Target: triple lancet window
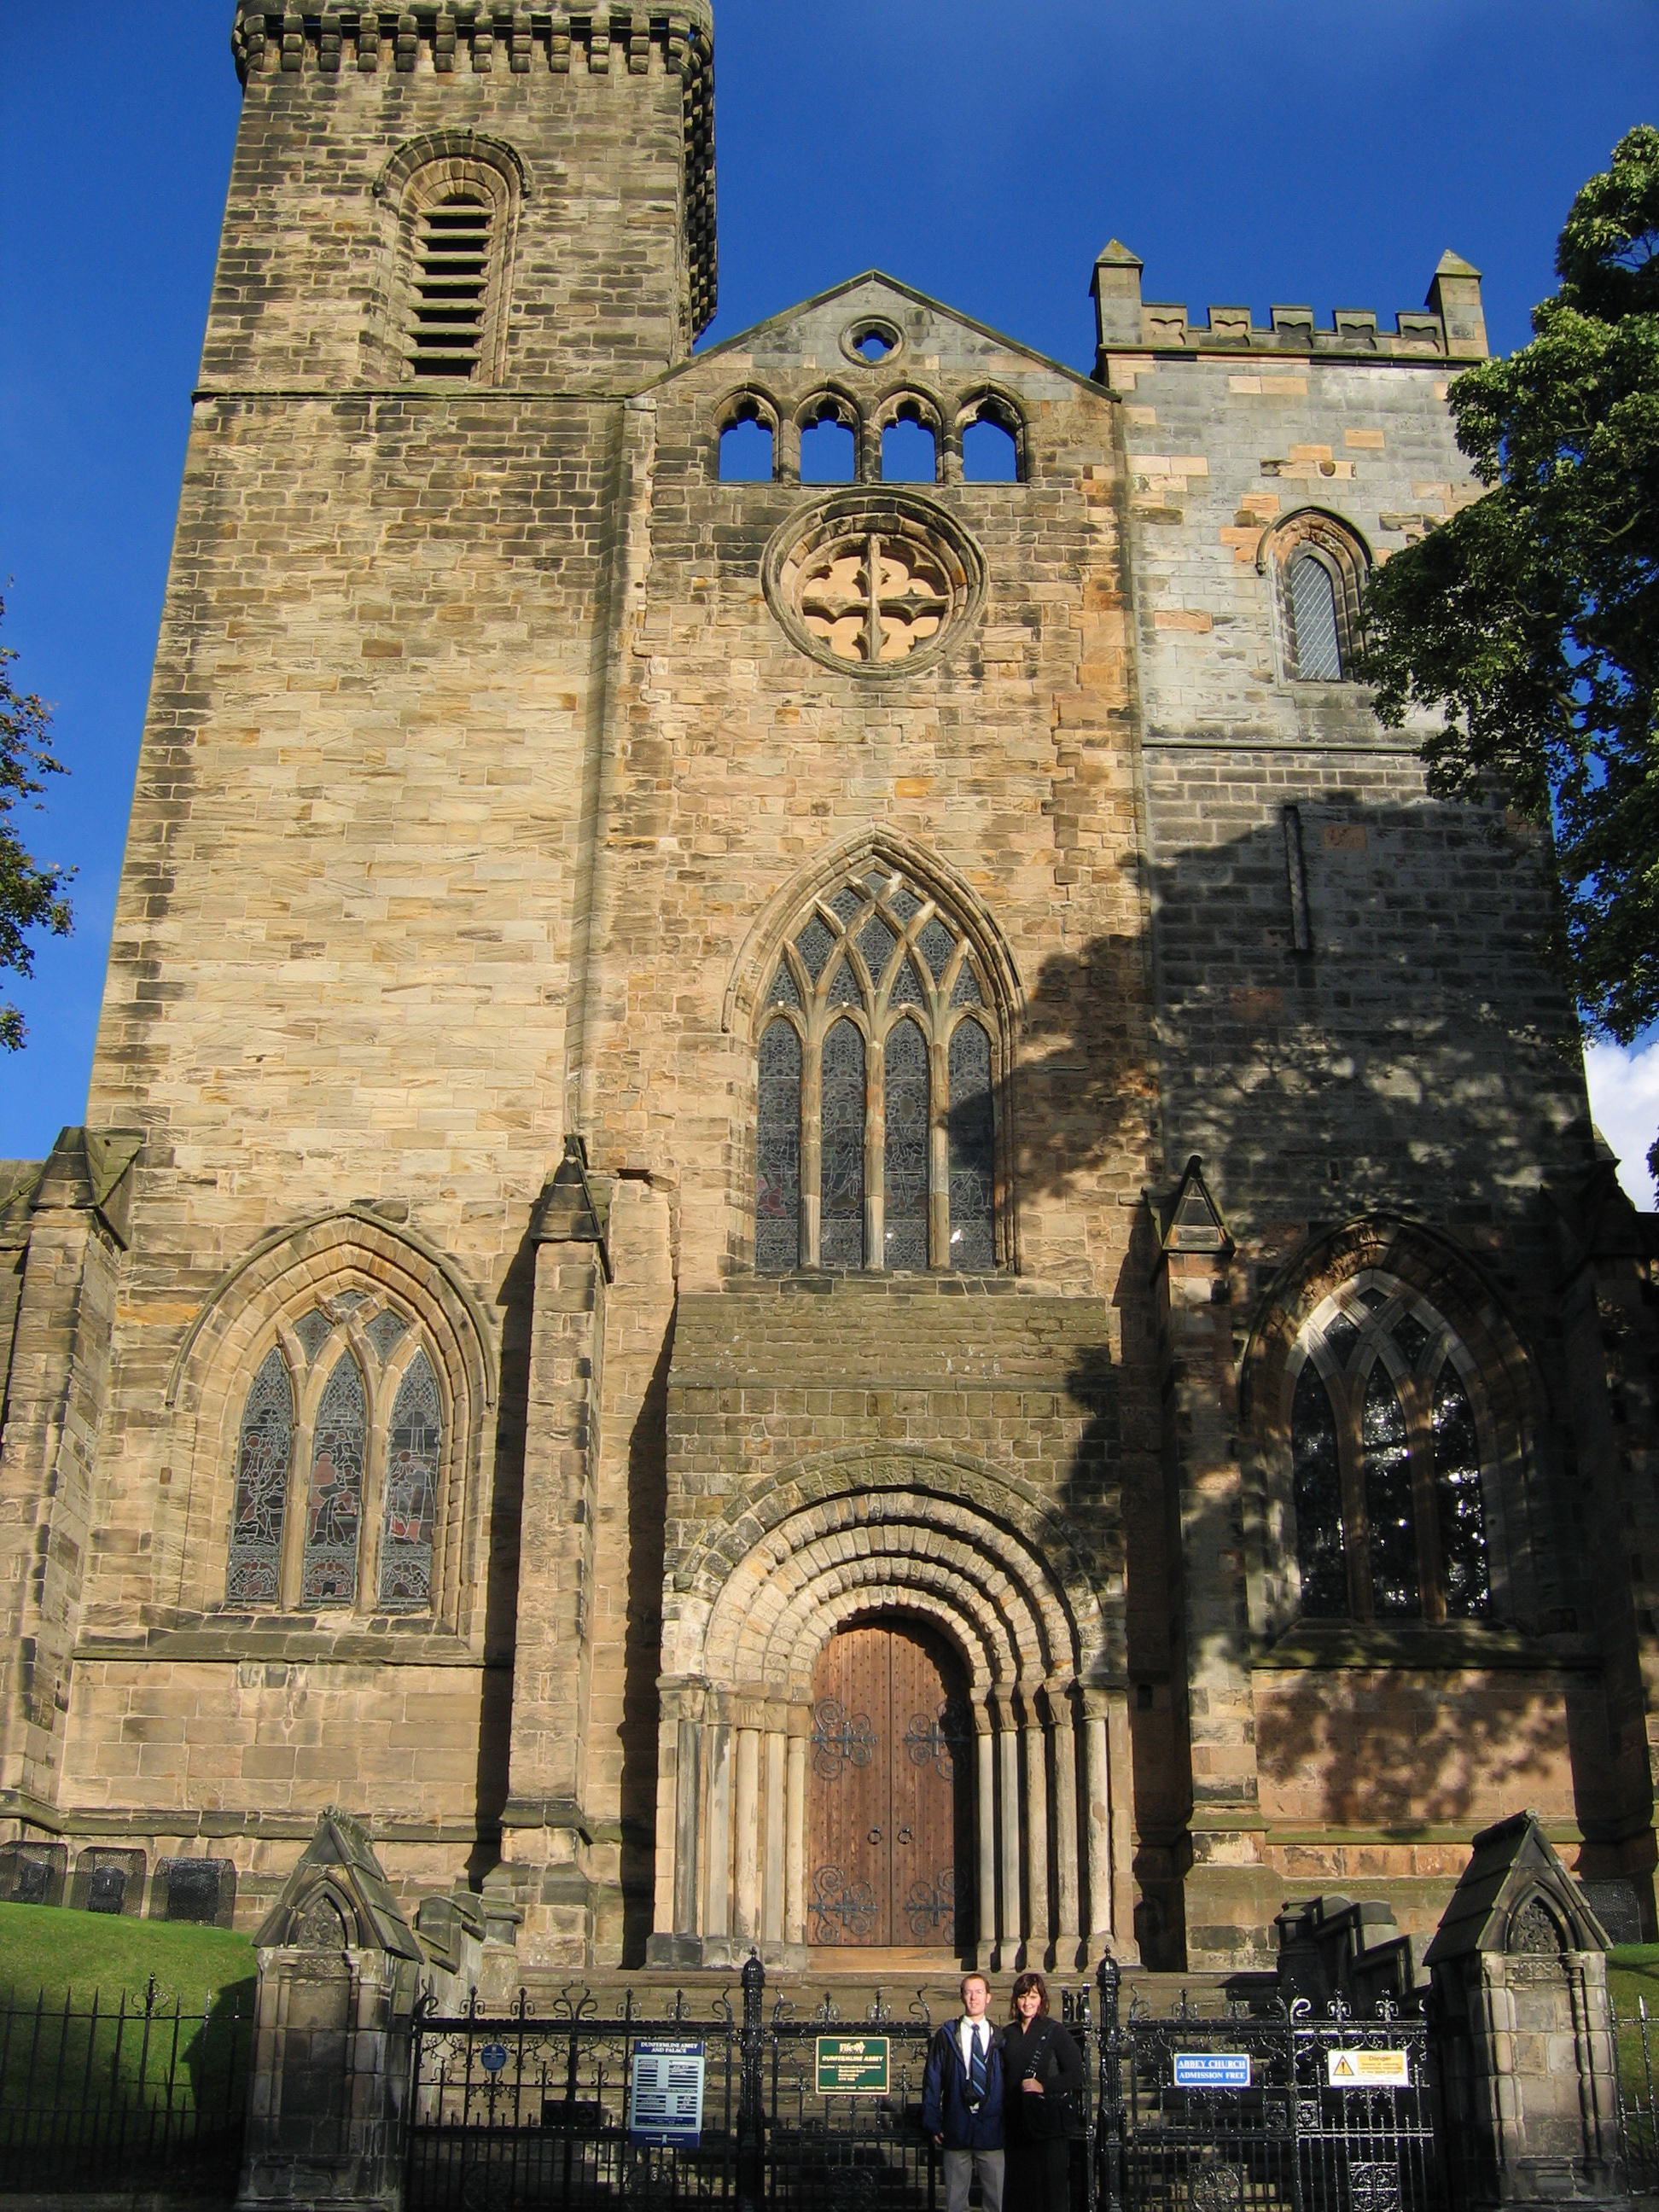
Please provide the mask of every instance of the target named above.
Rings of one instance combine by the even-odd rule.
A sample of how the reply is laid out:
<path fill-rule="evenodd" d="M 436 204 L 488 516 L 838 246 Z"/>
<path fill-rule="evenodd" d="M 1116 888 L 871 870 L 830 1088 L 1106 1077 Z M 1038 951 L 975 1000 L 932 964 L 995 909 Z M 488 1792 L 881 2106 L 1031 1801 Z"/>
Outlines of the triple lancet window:
<path fill-rule="evenodd" d="M 880 866 L 816 902 L 781 954 L 767 995 L 758 1056 L 755 1267 L 762 1273 L 786 1273 L 802 1267 L 989 1272 L 998 1266 L 994 1031 L 985 978 L 965 932 L 899 872 Z"/>
<path fill-rule="evenodd" d="M 1303 1617 L 1385 1622 L 1486 1619 L 1491 1606 L 1481 1445 L 1467 1353 L 1445 1323 L 1422 1298 L 1384 1278 L 1328 1298 L 1304 1334 L 1291 1401 L 1292 1486 Z"/>
<path fill-rule="evenodd" d="M 347 1330 L 345 1318 L 369 1302 L 359 1293 L 348 1294 L 313 1309 L 264 1355 L 246 1395 L 239 1433 L 227 1583 L 227 1603 L 305 1611 L 366 1607 L 386 1612 L 430 1609 L 445 1420 L 437 1376 L 425 1346 L 410 1343 L 409 1323 L 390 1306 L 363 1317 L 362 1326 Z"/>

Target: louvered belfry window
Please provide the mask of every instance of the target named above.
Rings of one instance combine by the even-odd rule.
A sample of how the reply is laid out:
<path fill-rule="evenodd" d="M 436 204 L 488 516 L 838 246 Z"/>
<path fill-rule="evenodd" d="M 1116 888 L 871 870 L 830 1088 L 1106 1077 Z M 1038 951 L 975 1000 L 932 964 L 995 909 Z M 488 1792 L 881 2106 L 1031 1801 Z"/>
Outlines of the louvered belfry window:
<path fill-rule="evenodd" d="M 484 337 L 489 313 L 495 211 L 480 193 L 453 192 L 417 213 L 413 279 L 413 320 L 409 335 L 410 367 L 417 377 L 473 378 L 484 357 Z"/>

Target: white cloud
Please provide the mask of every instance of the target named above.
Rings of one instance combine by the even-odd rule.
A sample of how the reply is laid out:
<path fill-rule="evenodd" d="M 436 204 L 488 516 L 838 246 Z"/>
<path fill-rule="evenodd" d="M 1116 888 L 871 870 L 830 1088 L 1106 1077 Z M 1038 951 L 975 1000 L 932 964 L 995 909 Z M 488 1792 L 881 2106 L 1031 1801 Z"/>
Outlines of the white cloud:
<path fill-rule="evenodd" d="M 1603 1042 L 1587 1042 L 1584 1054 L 1590 1103 L 1595 1125 L 1620 1160 L 1620 1180 L 1626 1193 L 1642 1210 L 1659 1210 L 1659 1193 L 1646 1167 L 1646 1154 L 1659 1132 L 1659 1038 L 1636 1052 Z"/>

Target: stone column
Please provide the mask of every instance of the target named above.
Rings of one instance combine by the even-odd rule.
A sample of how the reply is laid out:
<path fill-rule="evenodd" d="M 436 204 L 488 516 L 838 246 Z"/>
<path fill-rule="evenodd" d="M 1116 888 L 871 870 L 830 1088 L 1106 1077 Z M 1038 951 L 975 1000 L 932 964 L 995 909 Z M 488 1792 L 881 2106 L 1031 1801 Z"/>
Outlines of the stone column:
<path fill-rule="evenodd" d="M 1114 1954 L 1125 1966 L 1140 1963 L 1133 1917 L 1134 1899 L 1132 1749 L 1127 1689 L 1120 1686 L 1106 1692 L 1106 1735 L 1110 1828 L 1109 1851 L 1110 1904 L 1109 1920 Z"/>
<path fill-rule="evenodd" d="M 997 1965 L 1001 1969 L 1015 1964 L 1021 1931 L 1021 1869 L 1019 1798 L 1019 1743 L 1011 1694 L 1004 1691 L 997 1698 L 1000 1830 L 1000 1889 Z"/>
<path fill-rule="evenodd" d="M 1048 1962 L 1050 1923 L 1048 1876 L 1048 1805 L 1046 1732 L 1036 1682 L 1022 1684 L 1027 1807 L 1025 1942 L 1024 1964 L 1040 1967 Z"/>
<path fill-rule="evenodd" d="M 769 1707 L 769 1723 L 764 1740 L 764 1838 L 763 1936 L 769 1946 L 779 1945 L 784 1937 L 785 1817 L 787 1740 L 783 1726 L 787 1715 Z"/>
<path fill-rule="evenodd" d="M 1086 1687 L 1084 1692 L 1086 1802 L 1085 1820 L 1089 1901 L 1089 1948 L 1091 1958 L 1111 1948 L 1115 1929 L 1110 1820 L 1111 1797 L 1109 1772 L 1107 1697 L 1103 1690 Z"/>
<path fill-rule="evenodd" d="M 706 1694 L 702 1682 L 665 1675 L 659 1679 L 659 1730 L 655 1926 L 647 1951 L 649 1964 L 666 1966 L 696 1963 L 695 1945 L 701 1923 L 699 1879 L 704 1747 L 702 1722 Z"/>
<path fill-rule="evenodd" d="M 1081 1942 L 1075 1736 L 1072 1721 L 1071 1685 L 1058 1677 L 1048 1686 L 1047 1698 L 1052 1725 L 1057 1857 L 1056 1880 L 1059 1921 L 1055 1955 L 1055 1966 L 1064 1972 L 1085 1962 Z"/>
<path fill-rule="evenodd" d="M 986 1698 L 976 1692 L 972 1704 L 977 1796 L 976 1862 L 978 1921 L 974 1964 L 987 1971 L 992 1966 L 997 1934 L 994 1761 L 993 1722 Z"/>
<path fill-rule="evenodd" d="M 744 1705 L 735 1717 L 736 1732 L 734 1832 L 735 1862 L 733 1932 L 744 1948 L 753 1942 L 760 1933 L 759 1864 L 760 1782 L 760 1730 L 751 1723 L 755 1717 L 754 1708 Z"/>
<path fill-rule="evenodd" d="M 811 1724 L 810 1711 L 805 1707 L 793 1707 L 789 1711 L 786 1768 L 786 1813 L 784 1940 L 791 1945 L 805 1945 L 805 1893 L 806 1758 Z"/>
<path fill-rule="evenodd" d="M 709 1773 L 703 1924 L 706 1960 L 713 1948 L 714 1963 L 723 1962 L 730 1948 L 727 1940 L 731 1925 L 731 1896 L 732 1729 L 723 1717 L 718 1717 L 706 1731 L 708 1747 Z"/>

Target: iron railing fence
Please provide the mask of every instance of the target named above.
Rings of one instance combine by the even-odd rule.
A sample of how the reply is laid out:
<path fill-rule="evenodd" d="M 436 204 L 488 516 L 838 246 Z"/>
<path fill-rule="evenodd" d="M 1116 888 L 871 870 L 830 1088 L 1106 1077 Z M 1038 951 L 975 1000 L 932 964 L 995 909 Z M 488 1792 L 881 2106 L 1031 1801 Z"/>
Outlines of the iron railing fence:
<path fill-rule="evenodd" d="M 507 2014 L 421 2013 L 417 2020 L 407 2130 L 406 2212 L 516 2212 L 533 2206 L 596 2212 L 599 2207 L 725 2205 L 750 2212 L 942 2212 L 945 2197 L 939 2154 L 921 2127 L 923 2074 L 934 2021 L 921 1991 L 898 2017 L 879 1991 L 860 2018 L 845 2019 L 831 1997 L 800 2017 L 787 1999 L 766 2007 L 764 1972 L 756 1958 L 744 1970 L 739 2011 L 726 1994 L 694 2011 L 683 1998 L 655 2018 L 635 2011 L 631 1997 L 606 2016 L 586 1991 L 568 1991 L 540 2015 L 523 1995 Z M 652 2142 L 630 2131 L 629 2091 L 637 2059 L 653 2045 L 696 2045 L 704 2074 L 701 2130 L 695 2143 Z M 1092 2121 L 1096 2056 L 1090 1990 L 1065 1991 L 1062 2013 L 1083 2046 L 1090 2088 L 1079 2117 L 1073 2153 L 1073 2212 L 1094 2212 Z M 885 2082 L 877 2089 L 838 2091 L 820 2083 L 818 2041 L 823 2039 L 877 2039 L 884 2047 Z"/>
<path fill-rule="evenodd" d="M 1099 2195 L 1106 2212 L 1437 2212 L 1445 2197 L 1435 2136 L 1436 2088 L 1428 2023 L 1382 1999 L 1373 2019 L 1357 2020 L 1339 1997 L 1319 2020 L 1305 1999 L 1259 2011 L 1238 2002 L 1224 2019 L 1201 2016 L 1182 1996 L 1171 2017 L 1153 2019 L 1136 2001 L 1121 2017 L 1118 1969 L 1109 1960 L 1100 1969 Z"/>
<path fill-rule="evenodd" d="M 1626 2171 L 1626 2185 L 1632 2196 L 1659 2193 L 1659 2110 L 1656 2106 L 1654 2054 L 1651 2046 L 1654 2023 L 1649 2014 L 1645 1998 L 1638 1996 L 1635 2014 L 1621 2014 L 1613 2008 L 1619 2076 L 1620 2132 Z"/>
<path fill-rule="evenodd" d="M 234 2191 L 243 2143 L 253 2008 L 247 1988 L 232 1988 L 196 2009 L 165 1995 L 151 1975 L 142 1995 L 120 1991 L 112 2002 L 100 1992 L 80 2002 L 68 1991 L 61 2002 L 0 1992 L 0 2192 L 51 2193 L 117 2186 L 130 2191 L 164 2185 L 170 2193 L 228 2197 Z"/>

